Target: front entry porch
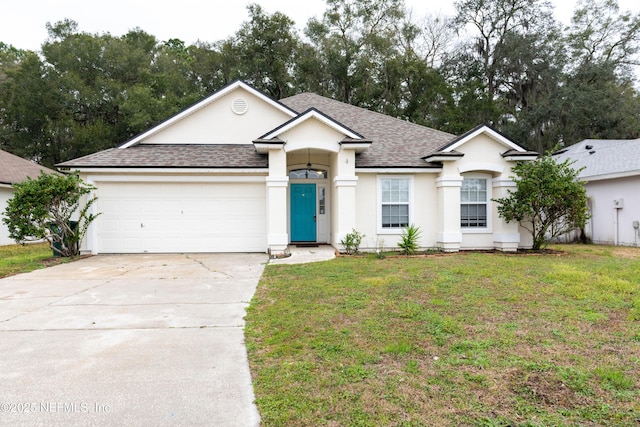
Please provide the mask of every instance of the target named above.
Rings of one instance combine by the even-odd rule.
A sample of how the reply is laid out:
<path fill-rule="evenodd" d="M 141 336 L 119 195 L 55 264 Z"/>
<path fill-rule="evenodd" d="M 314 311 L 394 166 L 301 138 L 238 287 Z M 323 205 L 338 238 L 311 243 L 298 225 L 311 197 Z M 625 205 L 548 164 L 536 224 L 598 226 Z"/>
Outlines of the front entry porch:
<path fill-rule="evenodd" d="M 272 254 L 283 253 L 289 245 L 297 242 L 326 243 L 338 248 L 343 237 L 356 227 L 356 185 L 355 162 L 356 154 L 364 151 L 371 145 L 370 141 L 313 110 L 301 117 L 253 142 L 260 154 L 268 154 L 269 173 L 266 178 L 267 196 L 267 250 Z"/>

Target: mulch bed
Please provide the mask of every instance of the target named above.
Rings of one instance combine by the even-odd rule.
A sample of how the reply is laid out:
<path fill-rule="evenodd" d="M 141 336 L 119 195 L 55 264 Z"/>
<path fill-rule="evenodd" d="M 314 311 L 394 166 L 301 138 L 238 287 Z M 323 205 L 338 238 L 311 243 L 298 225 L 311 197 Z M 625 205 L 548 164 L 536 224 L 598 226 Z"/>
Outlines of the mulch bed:
<path fill-rule="evenodd" d="M 462 250 L 458 252 L 436 252 L 420 253 L 412 255 L 406 255 L 399 253 L 384 253 L 384 258 L 418 258 L 437 257 L 463 254 L 462 255 L 478 253 L 493 254 L 511 256 L 563 256 L 568 254 L 568 252 L 559 250 L 549 249 L 537 250 L 527 249 L 525 250 L 519 250 L 515 252 L 511 252 L 495 250 Z M 375 255 L 373 252 L 360 252 L 356 254 L 350 254 L 342 253 L 336 250 L 336 257 L 363 257 Z"/>

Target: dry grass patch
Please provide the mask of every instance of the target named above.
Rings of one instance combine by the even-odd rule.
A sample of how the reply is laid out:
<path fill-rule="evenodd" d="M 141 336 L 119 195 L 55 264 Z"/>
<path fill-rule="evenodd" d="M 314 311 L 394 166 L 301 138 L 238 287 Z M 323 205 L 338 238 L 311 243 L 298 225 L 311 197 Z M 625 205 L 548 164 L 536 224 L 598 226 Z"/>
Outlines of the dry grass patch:
<path fill-rule="evenodd" d="M 633 247 L 616 247 L 612 249 L 613 256 L 614 256 L 633 259 L 640 259 L 640 250 L 637 249 L 639 248 Z"/>
<path fill-rule="evenodd" d="M 514 256 L 486 253 L 402 259 L 341 258 L 325 263 L 288 266 L 268 266 L 248 311 L 246 335 L 258 406 L 265 426 L 276 425 L 399 425 L 403 426 L 456 425 L 636 425 L 640 420 L 640 283 L 640 262 L 635 255 L 621 258 L 614 248 L 587 246 L 553 247 L 564 256 Z"/>

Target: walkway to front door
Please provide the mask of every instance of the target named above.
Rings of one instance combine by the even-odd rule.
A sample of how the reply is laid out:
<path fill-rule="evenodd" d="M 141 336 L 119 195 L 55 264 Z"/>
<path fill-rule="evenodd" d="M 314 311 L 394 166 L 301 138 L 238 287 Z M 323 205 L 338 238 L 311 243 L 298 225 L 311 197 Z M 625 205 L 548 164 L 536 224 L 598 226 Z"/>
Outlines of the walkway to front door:
<path fill-rule="evenodd" d="M 317 238 L 316 229 L 316 184 L 308 184 L 291 184 L 290 219 L 291 217 L 291 242 L 315 242 Z"/>

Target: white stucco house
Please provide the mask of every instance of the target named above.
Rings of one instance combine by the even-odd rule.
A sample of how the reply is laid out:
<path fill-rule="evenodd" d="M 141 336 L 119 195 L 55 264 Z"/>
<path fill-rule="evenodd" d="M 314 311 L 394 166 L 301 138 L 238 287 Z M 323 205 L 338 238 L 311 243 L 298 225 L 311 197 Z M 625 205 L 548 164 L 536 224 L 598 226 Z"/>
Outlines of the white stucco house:
<path fill-rule="evenodd" d="M 30 177 L 36 179 L 42 170 L 46 173 L 56 173 L 52 170 L 4 151 L 0 150 L 0 245 L 16 244 L 14 240 L 10 239 L 8 229 L 2 220 L 6 206 L 7 201 L 13 197 L 14 190 L 13 185 L 23 181 Z"/>
<path fill-rule="evenodd" d="M 495 249 L 509 251 L 531 246 L 529 238 L 515 223 L 507 224 L 498 217 L 492 198 L 504 196 L 513 185 L 510 175 L 515 161 L 536 159 L 537 153 L 527 151 L 490 127 L 480 126 L 459 137 L 309 93 L 274 101 L 245 83 L 235 82 L 116 148 L 58 164 L 61 171 L 79 171 L 82 177 L 97 188 L 95 210 L 102 213 L 90 228 L 82 248 L 93 253 L 194 252 L 279 252 L 296 243 L 326 243 L 340 249 L 340 241 L 354 229 L 366 235 L 360 248 L 395 247 L 404 227 L 412 223 L 422 228 L 421 247 L 457 251 L 463 249 Z"/>
<path fill-rule="evenodd" d="M 583 168 L 578 177 L 585 182 L 591 218 L 584 230 L 587 237 L 595 243 L 616 245 L 633 246 L 640 244 L 640 139 L 630 140 L 602 140 L 588 139 L 558 151 L 554 156 L 559 161 L 569 160 L 573 162 L 572 167 L 579 169 Z"/>

